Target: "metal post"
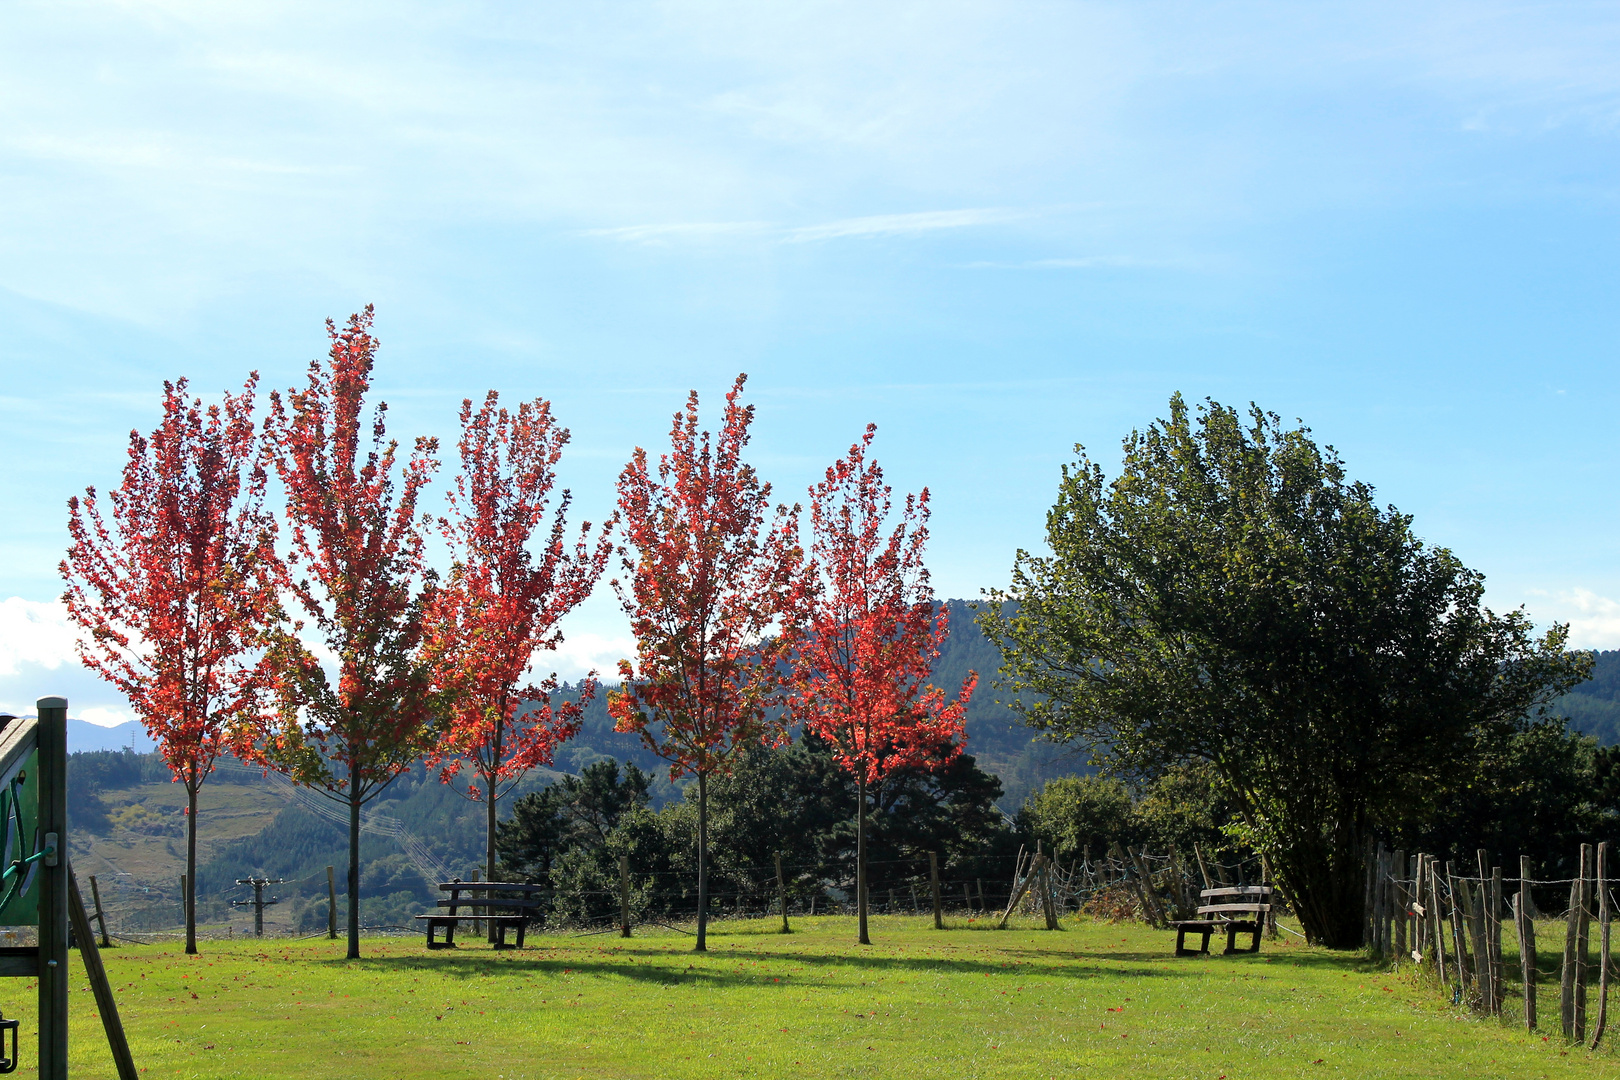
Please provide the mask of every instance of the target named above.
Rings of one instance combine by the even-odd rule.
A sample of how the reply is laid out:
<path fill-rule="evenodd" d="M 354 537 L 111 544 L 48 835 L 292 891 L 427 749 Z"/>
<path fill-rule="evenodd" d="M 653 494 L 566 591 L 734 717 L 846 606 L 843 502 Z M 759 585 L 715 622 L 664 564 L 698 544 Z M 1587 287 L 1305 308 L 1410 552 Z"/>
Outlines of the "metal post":
<path fill-rule="evenodd" d="M 39 1040 L 38 1076 L 43 1080 L 68 1080 L 68 879 L 65 854 L 66 818 L 66 698 L 46 697 L 37 700 L 37 745 L 39 776 L 37 827 L 47 853 L 41 864 L 38 913 L 39 967 L 38 990 Z"/>

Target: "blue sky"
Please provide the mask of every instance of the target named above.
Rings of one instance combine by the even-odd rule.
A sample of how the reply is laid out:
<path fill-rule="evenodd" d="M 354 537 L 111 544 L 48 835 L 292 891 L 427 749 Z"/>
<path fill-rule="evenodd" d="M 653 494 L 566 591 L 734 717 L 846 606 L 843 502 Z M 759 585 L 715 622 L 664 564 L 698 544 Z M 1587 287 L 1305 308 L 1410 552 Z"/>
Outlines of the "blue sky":
<path fill-rule="evenodd" d="M 781 494 L 795 497 L 873 420 L 879 455 L 898 489 L 933 489 L 935 584 L 947 596 L 1004 584 L 1015 548 L 1037 546 L 1059 468 L 1079 441 L 1110 463 L 1124 434 L 1162 414 L 1172 391 L 1301 417 L 1429 538 L 1488 574 L 1491 604 L 1572 622 L 1578 644 L 1620 648 L 1615 350 L 1620 322 L 1620 4 L 565 4 L 11 3 L 0 14 L 0 374 L 9 466 L 0 473 L 0 708 L 63 691 L 91 719 L 122 719 L 124 703 L 74 667 L 55 601 L 68 495 L 115 481 L 129 430 L 153 425 L 161 380 L 184 375 L 214 393 L 259 370 L 267 386 L 291 386 L 323 348 L 322 322 L 375 302 L 392 432 L 452 439 L 459 400 L 496 387 L 509 400 L 545 395 L 575 437 L 562 471 L 589 517 L 608 512 L 615 475 L 636 444 L 657 448 L 687 388 L 714 404 L 740 370 L 759 409 L 753 457 Z M 610 665 L 628 644 L 606 588 L 570 621 L 560 671 Z"/>

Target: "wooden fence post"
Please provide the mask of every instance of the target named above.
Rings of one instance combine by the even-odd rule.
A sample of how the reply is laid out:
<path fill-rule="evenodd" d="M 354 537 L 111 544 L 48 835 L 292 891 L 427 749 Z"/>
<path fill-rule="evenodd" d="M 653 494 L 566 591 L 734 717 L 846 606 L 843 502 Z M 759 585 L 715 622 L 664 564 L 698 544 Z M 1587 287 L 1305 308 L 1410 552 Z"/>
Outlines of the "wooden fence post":
<path fill-rule="evenodd" d="M 1060 929 L 1055 907 L 1055 900 L 1053 892 L 1051 869 L 1051 860 L 1044 857 L 1040 869 L 1040 879 L 1041 893 L 1047 930 L 1056 930 Z"/>
<path fill-rule="evenodd" d="M 1514 923 L 1517 934 L 1521 964 L 1521 980 L 1526 1029 L 1533 1032 L 1536 1028 L 1536 966 L 1534 948 L 1534 932 L 1533 923 L 1525 913 L 1523 901 L 1524 892 L 1523 887 L 1513 898 Z"/>
<path fill-rule="evenodd" d="M 1446 874 L 1450 887 L 1450 917 L 1460 992 L 1465 998 L 1469 987 L 1470 965 L 1467 944 L 1467 933 L 1464 903 L 1466 884 L 1453 873 L 1453 865 L 1448 861 L 1446 865 Z"/>
<path fill-rule="evenodd" d="M 1576 950 L 1575 1032 L 1574 1037 L 1577 1042 L 1585 1042 L 1587 1028 L 1587 987 L 1589 980 L 1589 935 L 1593 888 L 1594 853 L 1592 844 L 1581 844 L 1580 904 Z"/>
<path fill-rule="evenodd" d="M 935 929 L 943 929 L 942 909 L 937 854 L 936 852 L 930 852 L 929 856 L 932 903 Z"/>
<path fill-rule="evenodd" d="M 1561 1033 L 1566 1040 L 1574 1037 L 1575 1017 L 1576 942 L 1578 937 L 1579 907 L 1581 899 L 1581 881 L 1579 877 L 1571 881 L 1563 956 L 1560 972 L 1560 1009 Z"/>
<path fill-rule="evenodd" d="M 1450 977 L 1445 944 L 1444 921 L 1440 888 L 1440 864 L 1437 858 L 1431 857 L 1427 868 L 1429 892 L 1429 912 L 1436 967 L 1444 988 L 1449 981 Z"/>
<path fill-rule="evenodd" d="M 337 916 L 335 894 L 335 884 L 334 867 L 329 865 L 326 869 L 328 879 L 329 899 L 328 923 L 329 939 L 335 940 L 337 936 Z"/>
<path fill-rule="evenodd" d="M 1598 843 L 1596 851 L 1596 880 L 1598 896 L 1598 911 L 1600 938 L 1598 1011 L 1590 1048 L 1595 1050 L 1601 1041 L 1605 1030 L 1610 966 L 1610 910 L 1607 873 L 1608 845 L 1607 841 Z"/>
<path fill-rule="evenodd" d="M 774 858 L 782 923 L 780 932 L 784 934 L 791 933 L 788 917 L 788 902 L 781 854 L 777 853 Z"/>
<path fill-rule="evenodd" d="M 91 887 L 93 900 L 95 907 L 95 915 L 100 931 L 100 947 L 104 949 L 112 948 L 107 929 L 104 911 L 99 896 L 99 891 L 95 875 L 89 875 L 89 880 Z"/>

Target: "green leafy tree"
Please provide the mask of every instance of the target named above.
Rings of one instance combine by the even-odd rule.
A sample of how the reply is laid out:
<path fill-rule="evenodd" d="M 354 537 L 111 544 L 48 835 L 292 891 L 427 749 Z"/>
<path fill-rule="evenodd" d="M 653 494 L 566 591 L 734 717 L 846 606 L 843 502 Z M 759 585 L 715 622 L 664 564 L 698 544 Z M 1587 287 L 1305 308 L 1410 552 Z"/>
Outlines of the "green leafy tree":
<path fill-rule="evenodd" d="M 1209 761 L 1236 805 L 1248 842 L 1269 857 L 1311 940 L 1340 949 L 1361 944 L 1364 850 L 1371 837 L 1394 828 L 1423 789 L 1441 784 L 1478 741 L 1511 737 L 1550 700 L 1583 679 L 1590 658 L 1568 654 L 1562 625 L 1536 638 L 1522 610 L 1499 615 L 1483 606 L 1483 579 L 1444 548 L 1428 546 L 1414 534 L 1410 517 L 1376 504 L 1371 486 L 1348 480 L 1337 453 L 1254 406 L 1246 416 L 1212 401 L 1194 414 L 1177 394 L 1167 418 L 1125 439 L 1122 472 L 1112 483 L 1078 446 L 1078 461 L 1065 468 L 1045 532 L 1050 554 L 1017 553 L 1011 588 L 980 619 L 1005 654 L 1004 679 L 1023 694 L 1018 705 L 1029 723 L 1060 739 L 1082 739 L 1114 770 L 1147 777 L 1182 761 Z"/>
<path fill-rule="evenodd" d="M 652 777 L 633 764 L 621 765 L 613 759 L 601 759 L 585 767 L 579 776 L 566 776 L 543 789 L 515 800 L 511 817 L 497 824 L 496 845 L 499 859 L 509 872 L 534 882 L 547 878 L 557 860 L 569 850 L 582 848 L 594 852 L 603 846 L 626 812 L 647 806 Z"/>
<path fill-rule="evenodd" d="M 1032 794 L 1021 813 L 1021 824 L 1055 858 L 1065 861 L 1080 857 L 1088 850 L 1093 857 L 1103 856 L 1114 842 L 1132 846 L 1137 840 L 1137 827 L 1133 817 L 1133 801 L 1129 787 L 1117 777 L 1094 776 L 1054 778 Z"/>

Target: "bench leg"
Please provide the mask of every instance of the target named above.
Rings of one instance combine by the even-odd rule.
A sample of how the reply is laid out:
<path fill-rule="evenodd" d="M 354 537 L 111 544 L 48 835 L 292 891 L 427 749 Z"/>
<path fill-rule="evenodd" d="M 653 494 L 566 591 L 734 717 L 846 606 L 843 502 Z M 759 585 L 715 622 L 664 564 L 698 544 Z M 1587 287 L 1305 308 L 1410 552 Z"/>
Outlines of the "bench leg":
<path fill-rule="evenodd" d="M 1260 950 L 1262 928 L 1264 924 L 1262 920 L 1257 920 L 1254 926 L 1252 944 L 1248 951 L 1252 953 L 1258 953 Z"/>
<path fill-rule="evenodd" d="M 516 936 L 516 947 L 521 950 L 524 946 L 527 923 L 526 921 L 517 925 Z"/>
<path fill-rule="evenodd" d="M 1236 936 L 1238 931 L 1236 923 L 1228 923 L 1226 928 L 1227 942 L 1223 955 L 1229 955 L 1238 951 L 1235 944 Z"/>
<path fill-rule="evenodd" d="M 1204 955 L 1208 955 L 1212 930 L 1207 929 L 1202 932 L 1202 937 L 1200 953 Z"/>

